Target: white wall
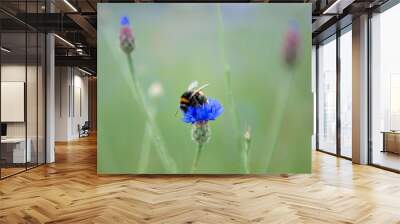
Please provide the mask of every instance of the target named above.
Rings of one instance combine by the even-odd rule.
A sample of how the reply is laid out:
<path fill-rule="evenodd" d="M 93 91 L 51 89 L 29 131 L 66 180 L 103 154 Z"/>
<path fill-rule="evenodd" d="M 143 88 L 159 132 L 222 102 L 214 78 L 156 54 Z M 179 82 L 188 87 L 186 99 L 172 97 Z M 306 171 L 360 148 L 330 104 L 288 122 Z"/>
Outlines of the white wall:
<path fill-rule="evenodd" d="M 78 124 L 83 125 L 88 119 L 88 77 L 75 68 L 69 67 L 56 67 L 55 100 L 55 121 L 56 125 L 55 138 L 56 141 L 67 141 L 79 138 Z"/>
<path fill-rule="evenodd" d="M 26 69 L 25 65 L 11 64 L 7 65 L 2 65 L 1 68 L 1 81 L 18 81 L 25 82 Z M 10 122 L 12 123 L 7 123 L 7 137 L 25 137 L 25 122 Z M 32 68 L 33 67 L 28 67 L 28 74 L 32 74 L 29 72 Z M 3 110 L 7 108 L 1 108 Z"/>
<path fill-rule="evenodd" d="M 88 77 L 86 76 L 82 76 L 80 72 L 79 75 L 75 75 L 74 79 L 75 93 L 74 91 L 75 104 L 74 109 L 75 111 L 74 116 L 72 122 L 72 127 L 74 127 L 71 134 L 76 137 L 78 137 L 79 133 L 77 128 L 78 124 L 83 125 L 85 121 L 88 121 Z M 80 94 L 80 99 L 79 97 Z"/>
<path fill-rule="evenodd" d="M 69 90 L 69 86 L 71 82 L 69 72 L 69 68 L 65 67 L 56 67 L 55 70 L 55 141 L 68 141 L 69 124 L 68 126 L 69 108 L 69 94 L 68 96 Z"/>

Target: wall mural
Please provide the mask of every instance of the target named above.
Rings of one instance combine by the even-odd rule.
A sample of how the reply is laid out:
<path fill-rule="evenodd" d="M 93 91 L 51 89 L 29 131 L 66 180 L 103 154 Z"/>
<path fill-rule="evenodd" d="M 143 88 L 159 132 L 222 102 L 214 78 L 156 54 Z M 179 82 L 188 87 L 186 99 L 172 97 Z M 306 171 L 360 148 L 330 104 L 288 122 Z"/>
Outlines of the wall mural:
<path fill-rule="evenodd" d="M 311 86 L 311 4 L 244 4 L 107 4 L 98 4 L 98 170 L 99 174 L 226 174 L 307 173 L 311 172 L 311 143 L 313 110 Z"/>

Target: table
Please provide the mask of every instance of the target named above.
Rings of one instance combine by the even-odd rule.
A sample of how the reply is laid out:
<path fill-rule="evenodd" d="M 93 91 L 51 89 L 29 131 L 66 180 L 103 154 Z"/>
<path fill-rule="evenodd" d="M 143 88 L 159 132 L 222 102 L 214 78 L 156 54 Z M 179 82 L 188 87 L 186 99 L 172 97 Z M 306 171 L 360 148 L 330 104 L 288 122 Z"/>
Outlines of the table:
<path fill-rule="evenodd" d="M 380 133 L 383 133 L 383 148 L 382 152 L 390 152 L 398 154 L 400 154 L 400 132 L 398 131 L 384 131 Z"/>
<path fill-rule="evenodd" d="M 17 164 L 22 163 L 31 162 L 31 143 L 32 143 L 30 138 L 24 139 L 26 138 L 4 138 L 6 139 L 1 139 L 2 151 L 1 153 L 3 158 L 5 158 L 7 162 Z M 25 149 L 25 140 L 26 140 L 28 144 L 27 143 L 26 152 Z M 12 148 L 9 147 L 11 146 Z"/>

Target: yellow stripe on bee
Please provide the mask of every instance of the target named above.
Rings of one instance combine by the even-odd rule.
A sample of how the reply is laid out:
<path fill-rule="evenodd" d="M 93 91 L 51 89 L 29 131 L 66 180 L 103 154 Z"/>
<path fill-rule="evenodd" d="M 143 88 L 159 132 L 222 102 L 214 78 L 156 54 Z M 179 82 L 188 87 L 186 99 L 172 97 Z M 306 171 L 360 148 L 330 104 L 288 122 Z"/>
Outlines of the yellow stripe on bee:
<path fill-rule="evenodd" d="M 189 100 L 185 98 L 181 98 L 180 102 L 187 103 L 191 102 Z"/>

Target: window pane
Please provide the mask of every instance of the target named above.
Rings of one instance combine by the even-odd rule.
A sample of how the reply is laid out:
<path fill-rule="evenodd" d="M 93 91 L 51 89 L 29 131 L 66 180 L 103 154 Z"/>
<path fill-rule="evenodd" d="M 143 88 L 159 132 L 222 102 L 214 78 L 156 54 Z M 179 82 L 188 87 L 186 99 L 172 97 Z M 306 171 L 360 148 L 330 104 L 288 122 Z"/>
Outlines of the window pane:
<path fill-rule="evenodd" d="M 317 111 L 316 104 L 316 62 L 316 46 L 312 46 L 312 84 L 313 102 L 313 126 L 312 145 L 312 149 L 315 150 L 316 148 L 316 130 L 317 122 L 316 124 L 317 119 L 316 118 Z"/>
<path fill-rule="evenodd" d="M 399 111 L 400 87 L 400 66 L 398 54 L 400 51 L 400 32 L 393 27 L 398 27 L 398 21 L 400 21 L 400 5 L 397 5 L 392 8 L 380 14 L 374 15 L 372 19 L 372 74 L 372 98 L 371 102 L 372 110 L 371 114 L 372 118 L 371 133 L 372 131 L 372 163 L 393 169 L 400 170 L 400 115 Z"/>
<path fill-rule="evenodd" d="M 340 70 L 341 68 L 340 77 L 340 109 L 341 131 L 341 155 L 351 158 L 352 156 L 352 34 L 351 30 L 341 35 L 340 40 Z"/>
<path fill-rule="evenodd" d="M 319 46 L 318 51 L 318 63 L 319 67 L 318 76 L 319 74 L 318 81 L 318 96 L 319 100 L 318 107 L 319 115 L 318 120 L 318 145 L 319 149 L 332 153 L 336 153 L 336 41 L 333 37 L 332 40 L 324 44 Z"/>

